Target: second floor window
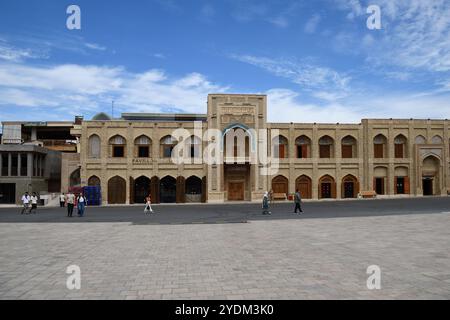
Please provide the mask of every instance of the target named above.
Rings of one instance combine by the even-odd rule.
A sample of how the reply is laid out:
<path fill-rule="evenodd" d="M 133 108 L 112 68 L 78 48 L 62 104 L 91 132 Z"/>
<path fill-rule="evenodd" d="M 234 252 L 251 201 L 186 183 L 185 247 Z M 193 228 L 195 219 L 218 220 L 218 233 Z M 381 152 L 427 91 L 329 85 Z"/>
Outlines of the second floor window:
<path fill-rule="evenodd" d="M 125 152 L 126 140 L 121 136 L 115 136 L 110 139 L 111 151 L 111 156 L 115 158 L 120 158 L 125 157 Z"/>

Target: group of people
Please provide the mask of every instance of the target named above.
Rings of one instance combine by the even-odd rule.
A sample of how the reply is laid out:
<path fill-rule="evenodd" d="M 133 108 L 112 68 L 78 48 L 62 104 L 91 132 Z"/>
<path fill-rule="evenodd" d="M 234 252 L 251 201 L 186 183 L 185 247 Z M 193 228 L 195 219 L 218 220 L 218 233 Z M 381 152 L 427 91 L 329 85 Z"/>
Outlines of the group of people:
<path fill-rule="evenodd" d="M 73 210 L 76 205 L 77 209 L 77 213 L 79 217 L 83 217 L 85 212 L 85 209 L 87 204 L 87 200 L 83 193 L 80 193 L 76 196 L 74 193 L 70 192 L 66 194 L 62 193 L 60 196 L 60 207 L 65 207 L 66 203 L 67 205 L 67 216 L 72 218 L 73 214 Z"/>
<path fill-rule="evenodd" d="M 60 196 L 60 207 L 65 207 L 67 203 L 67 217 L 73 217 L 73 210 L 76 205 L 79 218 L 84 216 L 87 200 L 83 193 L 79 193 L 76 197 L 75 193 L 70 192 L 66 194 L 62 193 Z M 22 198 L 23 207 L 21 213 L 22 214 L 37 213 L 38 196 L 34 191 L 31 196 L 26 191 Z M 262 206 L 262 215 L 271 215 L 270 208 L 272 201 L 272 191 L 270 192 L 266 191 L 263 197 Z M 303 212 L 301 205 L 302 202 L 301 195 L 298 189 L 297 189 L 294 195 L 294 202 L 295 204 L 294 213 L 302 214 Z M 149 194 L 145 199 L 145 203 L 144 214 L 153 214 L 154 212 L 151 205 L 151 195 Z"/>
<path fill-rule="evenodd" d="M 262 214 L 265 215 L 271 215 L 271 212 L 269 211 L 273 198 L 272 194 L 274 193 L 271 190 L 270 192 L 266 191 L 263 197 L 262 206 Z M 294 195 L 294 205 L 295 203 L 294 213 L 297 214 L 297 213 L 302 214 L 303 212 L 301 205 L 302 201 L 301 194 L 298 189 L 297 189 Z"/>
<path fill-rule="evenodd" d="M 21 214 L 29 214 L 33 213 L 36 214 L 37 210 L 37 206 L 39 198 L 35 191 L 34 193 L 33 191 L 31 197 L 27 191 L 21 198 L 23 206 L 21 212 Z"/>

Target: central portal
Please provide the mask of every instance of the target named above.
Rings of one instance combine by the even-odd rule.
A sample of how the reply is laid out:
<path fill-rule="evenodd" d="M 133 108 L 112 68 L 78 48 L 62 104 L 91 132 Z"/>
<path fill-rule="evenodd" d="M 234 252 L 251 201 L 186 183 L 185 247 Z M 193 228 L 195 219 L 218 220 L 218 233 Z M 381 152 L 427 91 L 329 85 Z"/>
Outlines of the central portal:
<path fill-rule="evenodd" d="M 224 164 L 224 174 L 225 190 L 227 193 L 227 199 L 230 201 L 250 201 L 251 194 L 250 189 L 250 164 Z"/>

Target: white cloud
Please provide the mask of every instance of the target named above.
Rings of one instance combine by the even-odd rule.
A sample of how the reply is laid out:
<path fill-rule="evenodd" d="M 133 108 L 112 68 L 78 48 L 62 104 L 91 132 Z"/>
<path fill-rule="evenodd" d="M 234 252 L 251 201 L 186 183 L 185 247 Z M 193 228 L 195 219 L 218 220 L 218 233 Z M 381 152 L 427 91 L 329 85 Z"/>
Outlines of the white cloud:
<path fill-rule="evenodd" d="M 41 58 L 45 59 L 49 56 L 44 52 L 38 52 L 30 49 L 26 49 L 14 47 L 8 44 L 0 39 L 0 60 L 4 60 L 12 62 L 18 62 L 22 61 L 26 59 L 36 59 Z"/>
<path fill-rule="evenodd" d="M 34 67 L 17 64 L 0 64 L 0 108 L 23 107 L 49 107 L 52 111 L 61 112 L 61 110 L 69 114 L 78 113 L 94 112 L 104 105 L 108 105 L 113 98 L 116 102 L 117 110 L 124 111 L 162 112 L 170 108 L 182 110 L 186 112 L 205 112 L 205 102 L 207 94 L 213 92 L 225 92 L 228 88 L 209 82 L 206 77 L 198 73 L 193 73 L 177 78 L 168 77 L 162 70 L 153 69 L 140 73 L 131 73 L 120 67 L 108 67 L 72 65 L 62 65 L 42 67 Z"/>
<path fill-rule="evenodd" d="M 322 105 L 302 103 L 300 96 L 298 93 L 288 89 L 272 89 L 266 92 L 268 96 L 268 121 L 273 122 L 283 122 L 287 123 L 291 122 L 304 123 L 334 123 L 338 122 L 345 123 L 356 123 L 360 122 L 360 114 L 338 103 L 333 103 Z"/>
<path fill-rule="evenodd" d="M 90 49 L 95 50 L 101 51 L 105 51 L 107 48 L 98 44 L 94 43 L 85 43 L 85 46 Z"/>
<path fill-rule="evenodd" d="M 382 26 L 383 31 L 373 31 L 365 30 L 375 36 L 375 42 L 370 42 L 370 48 L 366 50 L 369 60 L 384 65 L 391 65 L 411 69 L 420 69 L 432 72 L 450 72 L 450 2 L 446 0 L 425 1 L 421 0 L 372 0 L 370 4 L 379 5 L 381 10 Z M 351 16 L 361 16 L 366 15 L 365 9 L 359 0 L 335 0 L 341 9 L 349 11 Z M 353 50 L 355 46 L 347 46 Z M 368 45 L 367 40 L 363 45 Z"/>
<path fill-rule="evenodd" d="M 430 118 L 439 119 L 449 118 L 450 112 L 450 95 L 427 95 L 420 96 L 409 94 L 388 94 L 381 96 L 377 96 L 371 95 L 354 97 L 338 103 L 334 102 L 321 104 L 303 103 L 300 94 L 288 89 L 273 89 L 266 92 L 268 95 L 268 120 L 272 122 L 335 123 L 359 123 L 362 119 L 369 118 L 394 118 L 403 119 L 407 118 L 426 119 Z"/>
<path fill-rule="evenodd" d="M 302 90 L 313 91 L 320 90 L 325 97 L 327 92 L 339 92 L 339 97 L 345 96 L 351 77 L 347 75 L 341 74 L 330 68 L 320 66 L 307 62 L 300 62 L 287 59 L 273 59 L 264 57 L 260 57 L 248 55 L 232 55 L 231 58 L 259 67 L 277 76 L 285 78 L 300 86 Z"/>
<path fill-rule="evenodd" d="M 307 33 L 311 34 L 316 32 L 319 22 L 320 24 L 321 16 L 317 14 L 314 14 L 307 22 L 305 25 L 304 30 Z"/>

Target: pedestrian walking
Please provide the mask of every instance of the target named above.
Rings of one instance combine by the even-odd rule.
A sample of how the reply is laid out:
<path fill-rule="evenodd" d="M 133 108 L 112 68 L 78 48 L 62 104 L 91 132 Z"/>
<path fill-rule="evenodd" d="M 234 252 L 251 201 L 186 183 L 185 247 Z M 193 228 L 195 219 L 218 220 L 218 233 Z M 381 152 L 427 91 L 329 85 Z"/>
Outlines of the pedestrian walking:
<path fill-rule="evenodd" d="M 36 214 L 37 210 L 38 197 L 36 193 L 37 192 L 33 192 L 32 196 L 30 198 L 31 206 L 30 213 L 32 213 Z"/>
<path fill-rule="evenodd" d="M 61 208 L 65 207 L 65 204 L 66 198 L 64 193 L 63 192 L 60 196 L 60 206 Z"/>
<path fill-rule="evenodd" d="M 299 209 L 299 214 L 302 214 L 303 212 L 301 206 L 301 195 L 298 189 L 297 189 L 294 196 L 295 207 L 294 212 L 296 214 Z"/>
<path fill-rule="evenodd" d="M 25 214 L 24 213 L 28 214 L 30 212 L 26 212 L 29 210 L 30 198 L 30 197 L 28 193 L 29 192 L 25 192 L 21 199 L 23 207 L 21 211 L 21 214 Z"/>
<path fill-rule="evenodd" d="M 145 205 L 146 203 L 145 207 L 144 212 L 146 214 L 150 214 L 154 213 L 151 206 L 151 195 L 149 194 L 145 199 Z"/>
<path fill-rule="evenodd" d="M 75 200 L 75 196 L 73 193 L 69 192 L 70 193 L 67 193 L 65 198 L 67 205 L 67 215 L 68 217 L 72 217 L 74 205 Z"/>
<path fill-rule="evenodd" d="M 78 215 L 79 217 L 83 217 L 84 216 L 85 208 L 86 204 L 87 206 L 87 200 L 81 192 L 77 198 L 77 203 Z"/>
<path fill-rule="evenodd" d="M 262 206 L 262 214 L 265 215 L 269 215 L 272 213 L 269 210 L 269 192 L 266 191 L 263 197 Z"/>

